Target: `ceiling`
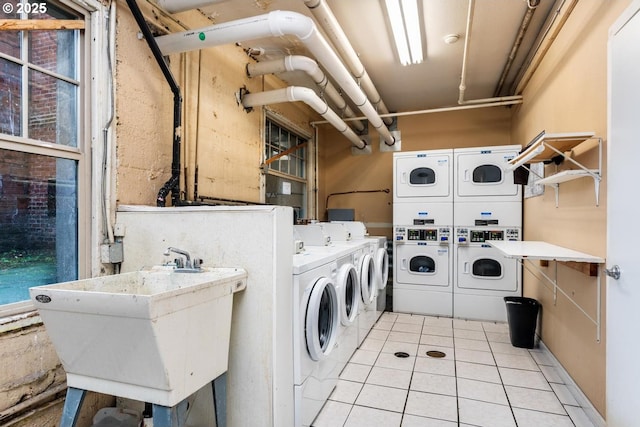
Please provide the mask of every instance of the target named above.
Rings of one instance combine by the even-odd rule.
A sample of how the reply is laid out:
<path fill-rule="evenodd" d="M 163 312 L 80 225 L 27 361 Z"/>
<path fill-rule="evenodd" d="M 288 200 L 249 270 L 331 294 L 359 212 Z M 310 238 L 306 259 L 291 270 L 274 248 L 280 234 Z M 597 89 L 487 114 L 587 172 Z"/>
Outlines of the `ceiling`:
<path fill-rule="evenodd" d="M 393 112 L 406 112 L 457 105 L 458 101 L 468 14 L 469 0 L 421 0 L 421 12 L 423 27 L 427 30 L 423 35 L 425 58 L 422 64 L 405 66 L 400 65 L 392 40 L 383 0 L 326 0 L 329 6 L 360 59 L 388 109 Z M 537 39 L 556 0 L 541 0 L 532 16 L 529 27 L 501 91 L 496 95 L 496 89 L 528 8 L 527 0 L 477 0 L 475 4 L 468 48 L 465 101 L 514 94 L 514 82 L 533 47 L 537 46 Z M 220 23 L 262 14 L 275 10 L 285 10 L 297 12 L 313 17 L 303 0 L 218 0 L 218 2 L 199 9 L 215 23 Z M 241 44 L 245 49 L 254 49 L 264 53 L 255 57 L 258 61 L 280 58 L 286 55 L 310 55 L 303 44 L 294 37 L 283 37 L 246 41 Z M 301 72 L 288 72 L 279 76 L 289 84 L 314 87 L 313 81 Z M 456 43 L 446 44 L 444 36 L 457 33 L 460 37 Z"/>

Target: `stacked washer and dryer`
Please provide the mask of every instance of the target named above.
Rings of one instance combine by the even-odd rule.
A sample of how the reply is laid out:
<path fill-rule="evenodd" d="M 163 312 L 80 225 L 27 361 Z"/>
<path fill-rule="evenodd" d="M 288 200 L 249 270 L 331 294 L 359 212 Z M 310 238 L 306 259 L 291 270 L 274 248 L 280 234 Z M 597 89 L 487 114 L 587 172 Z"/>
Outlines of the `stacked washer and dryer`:
<path fill-rule="evenodd" d="M 394 252 L 393 311 L 495 321 L 507 321 L 503 296 L 521 296 L 521 268 L 516 260 L 508 259 L 486 242 L 493 240 L 520 240 L 522 225 L 522 188 L 513 182 L 512 172 L 506 169 L 507 162 L 520 152 L 520 146 L 498 146 L 473 148 L 394 153 Z"/>

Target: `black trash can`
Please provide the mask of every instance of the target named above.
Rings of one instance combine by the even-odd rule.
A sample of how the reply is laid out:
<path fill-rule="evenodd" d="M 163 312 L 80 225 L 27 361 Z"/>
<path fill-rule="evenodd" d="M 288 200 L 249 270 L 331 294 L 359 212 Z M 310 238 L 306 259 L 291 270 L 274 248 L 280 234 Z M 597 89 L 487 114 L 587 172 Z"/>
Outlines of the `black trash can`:
<path fill-rule="evenodd" d="M 534 299 L 523 297 L 504 297 L 506 305 L 510 338 L 511 342 L 514 347 L 525 348 L 529 349 L 534 348 L 535 340 L 535 333 L 537 322 L 537 318 L 540 305 L 538 301 Z"/>

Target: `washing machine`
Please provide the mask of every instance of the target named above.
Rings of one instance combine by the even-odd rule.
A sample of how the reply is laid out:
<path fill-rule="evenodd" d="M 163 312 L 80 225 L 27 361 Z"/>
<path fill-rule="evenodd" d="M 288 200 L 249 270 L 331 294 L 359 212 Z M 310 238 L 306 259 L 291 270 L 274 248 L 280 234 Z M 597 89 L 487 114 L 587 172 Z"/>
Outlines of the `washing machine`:
<path fill-rule="evenodd" d="M 522 296 L 521 275 L 521 266 L 518 260 L 507 258 L 498 250 L 489 245 L 487 241 L 517 241 L 521 239 L 521 229 L 517 227 L 508 227 L 486 226 L 475 227 L 457 226 L 455 231 L 454 258 L 455 262 L 454 283 L 454 316 L 458 318 L 506 322 L 507 318 L 506 308 L 503 298 L 507 296 Z"/>
<path fill-rule="evenodd" d="M 394 185 L 394 203 L 400 203 L 418 197 L 429 197 L 433 201 L 445 202 L 453 200 L 452 186 L 453 180 L 453 149 L 436 150 L 405 152 L 394 153 L 393 163 Z"/>
<path fill-rule="evenodd" d="M 522 190 L 521 185 L 514 184 L 513 172 L 507 168 L 508 162 L 519 154 L 522 146 L 516 145 L 508 146 L 482 147 L 458 149 L 453 150 L 455 169 L 454 183 L 455 181 L 454 202 L 460 202 L 477 200 L 486 202 L 491 201 L 522 201 Z"/>
<path fill-rule="evenodd" d="M 374 258 L 371 253 L 371 243 L 363 239 L 352 239 L 351 233 L 343 224 L 337 223 L 325 223 L 319 224 L 325 234 L 329 236 L 331 242 L 331 246 L 338 250 L 345 247 L 352 251 L 354 263 L 358 274 L 360 289 L 360 295 L 358 321 L 358 346 L 362 343 L 377 320 L 377 305 L 378 283 L 376 280 L 376 275 L 377 271 L 374 262 Z"/>
<path fill-rule="evenodd" d="M 357 221 L 333 221 L 331 222 L 341 224 L 348 230 L 352 241 L 364 240 L 369 242 L 369 252 L 373 258 L 375 269 L 375 279 L 378 286 L 377 299 L 377 308 L 376 310 L 378 318 L 386 308 L 386 288 L 389 276 L 389 255 L 387 249 L 387 238 L 384 236 L 370 236 L 367 231 L 366 227 L 363 222 Z"/>
<path fill-rule="evenodd" d="M 451 278 L 452 274 L 453 256 L 451 249 L 451 227 L 447 226 L 434 227 L 430 226 L 394 226 L 394 269 L 393 292 L 393 311 L 398 312 L 451 317 L 453 313 L 453 292 Z"/>
<path fill-rule="evenodd" d="M 337 357 L 339 365 L 342 369 L 351 357 L 358 345 L 358 338 L 361 325 L 360 316 L 365 310 L 361 296 L 360 281 L 360 266 L 363 252 L 367 242 L 362 240 L 352 241 L 349 231 L 339 223 L 317 223 L 313 224 L 296 226 L 296 232 L 305 237 L 304 245 L 307 252 L 325 254 L 329 256 L 333 256 L 337 264 L 337 271 L 334 276 L 341 304 L 340 308 L 341 316 L 341 327 L 338 337 L 338 349 Z M 308 245 L 306 241 L 315 242 L 322 242 L 326 240 L 331 243 L 327 245 Z"/>
<path fill-rule="evenodd" d="M 338 268 L 334 254 L 323 252 L 304 252 L 293 256 L 293 336 L 294 406 L 294 426 L 310 426 L 337 384 L 340 367 L 337 342 L 340 331 L 340 305 L 339 292 L 333 278 L 337 275 Z"/>

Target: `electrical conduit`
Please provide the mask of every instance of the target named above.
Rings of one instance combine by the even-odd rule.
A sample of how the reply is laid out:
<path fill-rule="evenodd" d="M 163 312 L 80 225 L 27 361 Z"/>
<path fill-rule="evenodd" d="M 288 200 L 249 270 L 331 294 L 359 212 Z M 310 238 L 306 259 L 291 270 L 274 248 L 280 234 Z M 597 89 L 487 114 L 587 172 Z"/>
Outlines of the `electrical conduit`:
<path fill-rule="evenodd" d="M 294 55 L 290 55 L 280 59 L 269 61 L 264 61 L 247 65 L 247 72 L 250 78 L 260 75 L 282 73 L 288 71 L 303 71 L 310 76 L 319 87 L 322 88 L 327 97 L 334 103 L 339 110 L 344 111 L 344 115 L 349 118 L 356 117 L 354 113 L 344 100 L 337 90 L 327 78 L 318 65 L 313 59 L 304 56 Z M 353 124 L 357 131 L 362 132 L 365 128 L 361 121 L 354 121 Z"/>
<path fill-rule="evenodd" d="M 360 139 L 350 127 L 332 110 L 328 106 L 313 90 L 305 87 L 291 86 L 286 88 L 256 93 L 249 93 L 242 96 L 242 104 L 246 108 L 278 103 L 301 101 L 305 103 L 319 114 L 331 124 L 356 146 L 357 148 L 362 149 L 366 147 L 365 142 Z"/>
<path fill-rule="evenodd" d="M 274 11 L 267 14 L 214 25 L 198 29 L 161 36 L 155 39 L 163 55 L 199 49 L 266 37 L 279 37 L 287 35 L 296 36 L 311 52 L 366 117 L 387 145 L 393 145 L 396 141 L 378 113 L 349 72 L 344 66 L 337 55 L 317 29 L 312 19 L 298 13 L 282 11 Z"/>

